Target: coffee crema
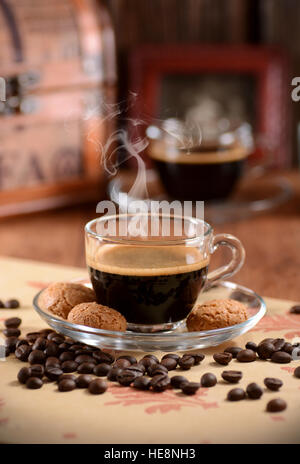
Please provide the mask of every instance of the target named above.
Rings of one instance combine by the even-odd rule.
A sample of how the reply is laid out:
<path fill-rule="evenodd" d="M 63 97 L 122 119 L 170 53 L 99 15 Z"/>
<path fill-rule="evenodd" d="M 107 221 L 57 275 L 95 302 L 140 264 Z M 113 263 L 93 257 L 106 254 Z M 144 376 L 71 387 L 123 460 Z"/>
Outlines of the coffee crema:
<path fill-rule="evenodd" d="M 141 324 L 161 324 L 179 321 L 185 318 L 194 306 L 198 295 L 206 281 L 209 259 L 203 256 L 197 248 L 180 246 L 161 246 L 105 245 L 96 250 L 93 256 L 87 254 L 87 263 L 91 279 L 98 303 L 114 308 L 124 315 L 128 323 Z"/>
<path fill-rule="evenodd" d="M 180 149 L 177 147 L 169 147 L 158 142 L 152 142 L 149 148 L 149 155 L 152 159 L 163 162 L 168 163 L 191 164 L 216 164 L 232 162 L 242 160 L 246 158 L 249 152 L 242 145 L 236 144 L 229 147 L 213 145 L 207 148 L 199 146 L 200 147 L 192 147 L 189 149 Z"/>

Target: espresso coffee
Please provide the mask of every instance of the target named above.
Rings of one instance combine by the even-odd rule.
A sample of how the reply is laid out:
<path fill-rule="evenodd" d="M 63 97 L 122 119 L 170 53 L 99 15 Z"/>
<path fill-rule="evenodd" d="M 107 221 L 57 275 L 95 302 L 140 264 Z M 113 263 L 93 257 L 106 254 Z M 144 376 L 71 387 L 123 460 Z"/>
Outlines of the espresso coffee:
<path fill-rule="evenodd" d="M 149 147 L 149 155 L 153 160 L 158 171 L 163 184 L 168 194 L 173 198 L 181 200 L 191 200 L 198 201 L 226 199 L 233 190 L 243 171 L 244 163 L 247 153 L 246 149 L 241 146 L 235 146 L 225 149 L 217 148 L 216 146 L 206 147 L 206 151 L 196 147 L 188 152 L 184 150 L 177 150 L 173 153 L 169 151 L 165 151 L 162 145 L 153 143 Z"/>
<path fill-rule="evenodd" d="M 157 246 L 105 245 L 97 250 L 92 257 L 87 254 L 87 263 L 92 283 L 98 303 L 108 306 L 117 310 L 125 316 L 127 322 L 135 324 L 148 324 L 155 325 L 178 322 L 182 320 L 189 314 L 195 303 L 198 295 L 206 280 L 208 265 L 208 258 L 204 258 L 200 251 L 193 247 L 176 246 L 162 247 Z"/>

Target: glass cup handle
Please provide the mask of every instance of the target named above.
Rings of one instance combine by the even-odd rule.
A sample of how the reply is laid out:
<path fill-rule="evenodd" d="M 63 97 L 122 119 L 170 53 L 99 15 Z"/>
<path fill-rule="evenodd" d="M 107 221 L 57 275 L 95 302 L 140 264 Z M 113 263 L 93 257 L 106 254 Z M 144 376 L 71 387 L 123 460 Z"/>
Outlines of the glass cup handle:
<path fill-rule="evenodd" d="M 221 267 L 213 271 L 208 274 L 207 279 L 206 287 L 209 287 L 218 282 L 219 280 L 230 277 L 240 270 L 244 263 L 245 259 L 245 252 L 244 248 L 242 244 L 235 236 L 228 234 L 218 234 L 213 237 L 212 241 L 210 253 L 212 254 L 221 246 L 227 246 L 231 249 L 232 255 L 232 259 L 228 264 Z"/>

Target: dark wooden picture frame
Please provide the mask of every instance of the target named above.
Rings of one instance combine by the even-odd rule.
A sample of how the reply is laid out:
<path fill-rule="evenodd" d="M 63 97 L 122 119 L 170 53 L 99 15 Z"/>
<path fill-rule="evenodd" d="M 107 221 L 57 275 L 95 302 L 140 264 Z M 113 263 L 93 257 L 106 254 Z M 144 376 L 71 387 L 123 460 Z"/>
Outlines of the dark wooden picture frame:
<path fill-rule="evenodd" d="M 144 45 L 133 51 L 129 61 L 130 85 L 130 90 L 137 93 L 136 103 L 131 110 L 132 117 L 144 119 L 145 115 L 149 119 L 158 117 L 158 110 L 162 87 L 162 78 L 167 75 L 216 74 L 247 75 L 255 77 L 256 86 L 255 101 L 254 102 L 257 132 L 268 140 L 272 140 L 272 167 L 285 168 L 291 166 L 291 148 L 289 128 L 290 117 L 289 112 L 289 69 L 287 56 L 277 47 L 260 47 L 244 45 L 235 46 L 219 45 L 173 45 Z"/>

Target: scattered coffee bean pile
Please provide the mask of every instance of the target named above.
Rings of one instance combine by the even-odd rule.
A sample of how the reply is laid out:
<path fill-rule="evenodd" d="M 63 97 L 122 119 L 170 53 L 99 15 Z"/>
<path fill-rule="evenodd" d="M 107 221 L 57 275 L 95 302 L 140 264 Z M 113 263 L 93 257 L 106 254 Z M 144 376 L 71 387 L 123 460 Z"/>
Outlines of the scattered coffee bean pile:
<path fill-rule="evenodd" d="M 204 373 L 201 377 L 199 383 L 189 381 L 182 375 L 169 376 L 169 372 L 178 369 L 185 371 L 200 364 L 205 358 L 202 353 L 185 354 L 181 357 L 173 352 L 163 356 L 161 361 L 153 354 L 146 355 L 138 361 L 135 357 L 127 355 L 119 356 L 118 358 L 97 348 L 75 341 L 55 332 L 51 329 L 44 329 L 37 332 L 27 333 L 24 339 L 20 338 L 21 332 L 19 328 L 22 321 L 17 316 L 5 320 L 3 333 L 6 337 L 5 356 L 14 353 L 17 359 L 23 362 L 28 362 L 29 366 L 21 368 L 18 374 L 18 381 L 30 389 L 40 389 L 43 385 L 46 378 L 48 382 L 57 382 L 59 392 L 68 392 L 77 388 L 86 389 L 92 394 L 102 394 L 108 389 L 107 381 L 98 377 L 105 377 L 110 381 L 141 390 L 149 390 L 155 392 L 162 392 L 170 388 L 181 390 L 184 395 L 194 395 L 200 387 L 209 388 L 214 387 L 218 382 L 216 376 L 212 373 Z M 276 363 L 287 363 L 291 362 L 295 353 L 300 355 L 300 344 L 293 345 L 282 339 L 267 338 L 257 345 L 253 342 L 248 342 L 244 348 L 234 346 L 226 348 L 223 353 L 213 354 L 214 362 L 226 366 L 235 358 L 237 362 L 244 363 L 254 362 L 259 359 L 266 360 Z M 238 401 L 248 398 L 255 400 L 261 398 L 264 390 L 257 383 L 251 382 L 246 389 L 234 388 L 227 393 L 227 401 Z M 223 380 L 230 384 L 236 384 L 243 378 L 243 373 L 238 370 L 224 370 L 221 374 Z M 267 404 L 266 411 L 271 412 L 283 411 L 288 406 L 283 399 L 273 399 Z M 266 388 L 272 391 L 279 391 L 283 384 L 280 379 L 272 378 L 265 378 L 264 383 Z M 295 369 L 294 376 L 300 379 L 300 365 Z"/>

